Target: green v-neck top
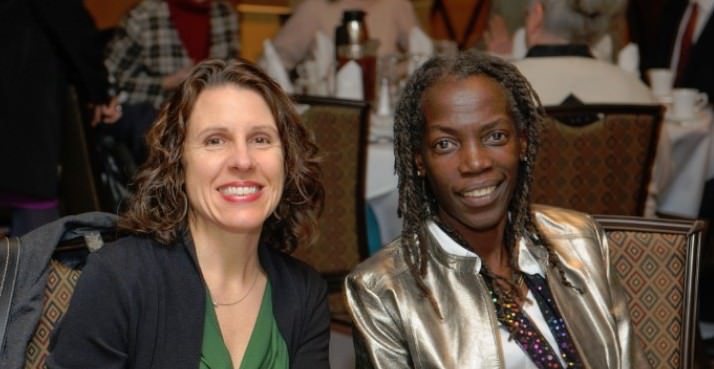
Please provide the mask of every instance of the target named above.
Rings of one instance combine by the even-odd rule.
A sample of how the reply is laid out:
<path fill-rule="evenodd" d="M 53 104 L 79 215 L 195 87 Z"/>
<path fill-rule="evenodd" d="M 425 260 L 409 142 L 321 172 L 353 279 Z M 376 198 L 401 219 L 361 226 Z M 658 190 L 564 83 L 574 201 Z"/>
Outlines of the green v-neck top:
<path fill-rule="evenodd" d="M 289 365 L 289 356 L 286 342 L 281 335 L 274 317 L 273 312 L 270 283 L 267 283 L 256 322 L 239 369 L 287 369 Z M 231 358 L 222 336 L 214 307 L 208 294 L 206 294 L 204 326 L 200 365 L 198 369 L 233 369 Z"/>

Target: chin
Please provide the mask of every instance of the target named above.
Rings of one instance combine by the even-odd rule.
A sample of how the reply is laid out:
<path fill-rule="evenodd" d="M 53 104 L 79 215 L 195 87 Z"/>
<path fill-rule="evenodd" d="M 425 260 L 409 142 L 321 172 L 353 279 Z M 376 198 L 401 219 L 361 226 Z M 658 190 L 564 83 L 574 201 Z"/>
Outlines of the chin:
<path fill-rule="evenodd" d="M 501 225 L 502 223 L 505 224 L 507 215 L 507 211 L 498 209 L 479 214 L 466 219 L 463 223 L 470 228 L 477 231 L 486 231 L 494 229 Z"/>

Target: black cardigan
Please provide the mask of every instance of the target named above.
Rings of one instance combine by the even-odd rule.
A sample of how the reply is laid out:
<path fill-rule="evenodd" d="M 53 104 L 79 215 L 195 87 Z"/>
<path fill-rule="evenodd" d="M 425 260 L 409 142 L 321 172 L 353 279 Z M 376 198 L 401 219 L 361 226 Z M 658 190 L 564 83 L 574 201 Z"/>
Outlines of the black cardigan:
<path fill-rule="evenodd" d="M 148 239 L 129 237 L 106 246 L 91 256 L 77 284 L 70 307 L 61 324 L 53 335 L 47 364 L 50 369 L 71 368 L 175 368 L 198 369 L 202 342 L 205 296 L 205 286 L 196 262 L 194 248 L 189 236 L 184 238 L 184 242 L 170 247 L 162 246 Z M 271 284 L 274 314 L 280 331 L 287 344 L 291 368 L 328 369 L 329 314 L 326 296 L 326 284 L 317 273 L 301 262 L 262 244 L 259 248 L 259 259 Z"/>

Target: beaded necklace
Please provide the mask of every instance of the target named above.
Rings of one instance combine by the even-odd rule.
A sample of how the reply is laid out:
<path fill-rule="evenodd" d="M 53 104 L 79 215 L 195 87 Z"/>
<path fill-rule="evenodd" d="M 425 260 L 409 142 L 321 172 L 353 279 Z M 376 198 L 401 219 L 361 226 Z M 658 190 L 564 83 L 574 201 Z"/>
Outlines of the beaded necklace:
<path fill-rule="evenodd" d="M 493 281 L 489 278 L 485 278 L 493 301 L 496 308 L 497 321 L 510 332 L 512 337 L 539 369 L 564 369 L 555 351 L 537 328 L 519 306 L 511 301 L 505 301 L 494 292 Z M 528 288 L 532 291 L 545 320 L 556 341 L 567 369 L 582 369 L 583 365 L 561 316 L 558 311 L 546 282 L 540 275 L 530 275 L 523 273 Z"/>

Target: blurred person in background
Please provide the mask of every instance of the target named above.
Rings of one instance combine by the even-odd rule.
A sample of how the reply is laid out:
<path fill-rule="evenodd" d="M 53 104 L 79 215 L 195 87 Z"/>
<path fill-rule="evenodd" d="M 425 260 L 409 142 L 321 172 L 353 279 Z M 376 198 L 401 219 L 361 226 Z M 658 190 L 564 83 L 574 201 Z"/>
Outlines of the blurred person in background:
<path fill-rule="evenodd" d="M 3 174 L 0 183 L 0 207 L 11 207 L 10 235 L 18 236 L 59 217 L 58 187 L 60 172 L 59 168 L 62 137 L 66 126 L 70 84 L 74 86 L 81 102 L 88 104 L 91 124 L 115 122 L 121 115 L 114 97 L 110 97 L 107 73 L 102 61 L 100 36 L 91 17 L 80 0 L 49 1 L 37 0 L 7 0 L 0 3 L 0 69 L 4 75 L 0 79 L 0 166 Z"/>
<path fill-rule="evenodd" d="M 525 58 L 513 63 L 533 86 L 544 105 L 558 105 L 564 102 L 614 104 L 657 104 L 657 101 L 647 86 L 634 74 L 626 71 L 612 63 L 596 59 L 593 55 L 589 46 L 607 32 L 612 15 L 621 10 L 624 4 L 622 0 L 585 0 L 581 1 L 559 0 L 532 0 L 526 18 L 526 38 L 529 48 Z M 656 216 L 658 194 L 668 185 L 672 175 L 671 146 L 669 138 L 665 130 L 661 129 L 653 172 L 646 203 L 645 216 Z"/>
<path fill-rule="evenodd" d="M 335 29 L 340 24 L 344 10 L 361 10 L 366 13 L 365 20 L 370 38 L 379 40 L 378 56 L 408 51 L 409 47 L 409 36 L 412 28 L 418 27 L 418 22 L 412 3 L 407 0 L 303 0 L 297 6 L 290 17 L 272 40 L 275 48 L 286 70 L 293 70 L 301 62 L 307 59 L 313 47 L 316 34 L 319 31 L 334 41 Z"/>
<path fill-rule="evenodd" d="M 638 77 L 623 70 L 616 65 L 595 58 L 589 45 L 600 39 L 607 33 L 612 15 L 619 11 L 623 5 L 623 0 L 587 0 L 581 1 L 557 0 L 533 0 L 529 6 L 525 27 L 528 50 L 525 58 L 514 63 L 534 86 L 544 105 L 556 105 L 561 103 L 571 94 L 586 103 L 622 103 L 645 104 L 656 102 L 648 87 L 641 82 Z"/>
<path fill-rule="evenodd" d="M 518 60 L 524 58 L 529 50 L 526 38 L 525 19 L 528 13 L 529 8 L 534 4 L 534 0 L 519 0 L 518 4 L 495 3 L 489 18 L 487 29 L 484 33 L 485 50 L 509 60 Z M 622 6 L 610 16 L 608 29 L 602 36 L 588 44 L 590 51 L 595 58 L 609 62 L 618 62 L 618 53 L 627 43 L 628 34 L 625 10 Z M 521 26 L 514 29 L 514 23 Z"/>
<path fill-rule="evenodd" d="M 108 129 L 108 133 L 127 145 L 139 165 L 146 157 L 145 135 L 155 118 L 161 104 L 186 77 L 193 65 L 207 58 L 226 60 L 235 59 L 239 54 L 238 27 L 237 16 L 229 2 L 217 0 L 142 0 L 122 19 L 106 49 L 105 63 L 123 105 L 124 118 Z"/>
<path fill-rule="evenodd" d="M 714 23 L 711 16 L 714 6 L 714 0 L 669 0 L 664 5 L 659 25 L 655 31 L 658 38 L 657 47 L 652 50 L 652 55 L 644 58 L 645 69 L 655 67 L 671 69 L 675 74 L 675 87 L 687 87 L 694 88 L 707 93 L 710 99 L 714 96 Z"/>

